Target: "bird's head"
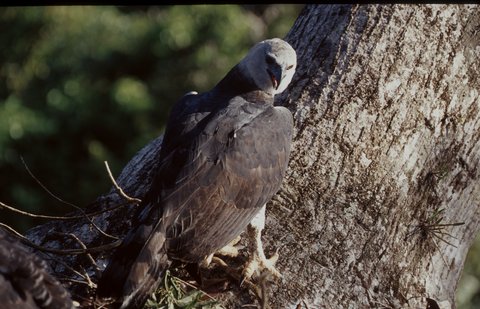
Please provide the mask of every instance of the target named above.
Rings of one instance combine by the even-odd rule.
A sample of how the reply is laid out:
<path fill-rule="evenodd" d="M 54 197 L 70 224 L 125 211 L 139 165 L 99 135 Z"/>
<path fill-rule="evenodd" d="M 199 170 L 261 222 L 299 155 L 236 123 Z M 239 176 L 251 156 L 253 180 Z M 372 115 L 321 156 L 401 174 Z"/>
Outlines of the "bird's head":
<path fill-rule="evenodd" d="M 260 41 L 254 46 L 242 60 L 240 64 L 241 69 L 249 76 L 260 89 L 272 95 L 278 94 L 284 91 L 291 81 L 296 69 L 296 52 L 288 43 L 283 40 L 276 38 Z"/>

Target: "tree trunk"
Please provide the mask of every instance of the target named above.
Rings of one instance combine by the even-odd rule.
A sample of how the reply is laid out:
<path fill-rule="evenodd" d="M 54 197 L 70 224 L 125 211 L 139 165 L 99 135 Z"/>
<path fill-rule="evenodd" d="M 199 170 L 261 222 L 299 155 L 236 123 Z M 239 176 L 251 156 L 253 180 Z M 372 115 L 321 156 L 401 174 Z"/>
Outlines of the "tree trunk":
<path fill-rule="evenodd" d="M 311 307 L 353 308 L 360 307 L 426 307 L 426 297 L 433 299 L 442 307 L 454 308 L 454 294 L 468 249 L 479 229 L 480 199 L 479 169 L 480 147 L 479 73 L 480 69 L 480 10 L 478 6 L 442 5 L 362 5 L 358 6 L 309 6 L 304 10 L 287 37 L 297 51 L 299 67 L 288 94 L 284 101 L 294 114 L 296 130 L 292 154 L 284 186 L 267 214 L 269 230 L 264 234 L 272 246 L 280 246 L 283 258 L 280 262 L 287 284 L 277 286 L 273 307 L 294 306 L 304 300 Z M 460 226 L 441 226 L 459 222 L 466 222 Z"/>
<path fill-rule="evenodd" d="M 267 207 L 267 225 L 263 237 L 267 249 L 279 248 L 280 258 L 277 265 L 285 279 L 271 287 L 269 303 L 272 308 L 427 308 L 427 297 L 441 308 L 454 308 L 455 289 L 469 248 L 480 227 L 480 172 L 478 168 L 480 157 L 480 77 L 480 6 L 462 5 L 329 5 L 305 7 L 286 39 L 297 50 L 298 64 L 297 72 L 287 93 L 278 99 L 278 103 L 286 106 L 293 112 L 296 128 L 289 168 L 281 190 Z M 147 145 L 127 166 L 117 181 L 129 195 L 141 198 L 149 184 L 150 173 L 161 144 L 160 138 Z M 52 222 L 31 230 L 28 237 L 49 246 L 74 246 L 64 240 L 45 241 L 45 237 L 52 229 L 77 233 L 88 247 L 107 241 L 87 221 L 67 223 Z M 93 218 L 100 227 L 113 234 L 124 235 L 135 207 L 130 206 Z M 102 209 L 123 200 L 113 191 L 99 199 L 90 209 Z M 67 261 L 73 265 L 88 265 L 83 256 Z M 68 273 L 61 264 L 52 263 L 58 273 Z"/>

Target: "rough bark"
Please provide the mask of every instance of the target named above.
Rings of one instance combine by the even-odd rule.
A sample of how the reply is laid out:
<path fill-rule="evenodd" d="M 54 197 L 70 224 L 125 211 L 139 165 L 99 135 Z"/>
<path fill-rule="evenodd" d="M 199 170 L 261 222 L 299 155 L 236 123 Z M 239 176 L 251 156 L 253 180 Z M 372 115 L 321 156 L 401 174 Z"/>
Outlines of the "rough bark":
<path fill-rule="evenodd" d="M 306 6 L 286 38 L 298 52 L 297 72 L 287 93 L 278 99 L 278 103 L 289 107 L 294 116 L 296 130 L 290 163 L 282 189 L 267 207 L 267 227 L 264 233 L 265 247 L 281 252 L 278 267 L 284 276 L 283 282 L 273 285 L 269 302 L 272 308 L 332 308 L 426 308 L 427 296 L 443 308 L 454 307 L 454 294 L 467 252 L 480 226 L 480 111 L 480 60 L 480 7 L 472 5 L 330 5 L 326 6 Z M 161 138 L 146 146 L 127 166 L 117 182 L 131 195 L 141 198 L 149 184 L 149 175 L 161 144 Z M 31 230 L 28 237 L 49 246 L 74 246 L 64 240 L 45 241 L 50 230 L 74 231 L 89 246 L 106 242 L 86 221 L 69 223 L 53 222 Z M 130 206 L 95 218 L 97 224 L 110 233 L 125 235 L 135 207 Z M 89 209 L 105 208 L 123 200 L 113 191 L 99 199 Z M 73 265 L 86 264 L 84 257 L 66 260 Z M 58 272 L 64 274 L 68 272 L 59 264 L 52 263 Z"/>
<path fill-rule="evenodd" d="M 296 125 L 293 152 L 284 186 L 268 216 L 271 229 L 265 234 L 273 245 L 280 243 L 284 258 L 279 263 L 289 284 L 277 287 L 275 307 L 283 306 L 286 300 L 293 307 L 302 299 L 315 306 L 336 308 L 359 307 L 426 307 L 425 297 L 431 298 L 447 308 L 454 307 L 454 293 L 468 249 L 479 228 L 480 192 L 478 163 L 480 159 L 479 64 L 480 53 L 479 20 L 479 6 L 439 5 L 308 6 L 295 24 L 288 37 L 298 52 L 300 66 L 285 103 L 294 111 Z M 455 237 L 441 236 L 458 248 L 441 241 L 425 229 L 411 233 L 416 226 L 432 222 L 432 214 L 444 208 L 442 224 L 464 222 L 463 226 L 446 226 L 443 230 Z"/>

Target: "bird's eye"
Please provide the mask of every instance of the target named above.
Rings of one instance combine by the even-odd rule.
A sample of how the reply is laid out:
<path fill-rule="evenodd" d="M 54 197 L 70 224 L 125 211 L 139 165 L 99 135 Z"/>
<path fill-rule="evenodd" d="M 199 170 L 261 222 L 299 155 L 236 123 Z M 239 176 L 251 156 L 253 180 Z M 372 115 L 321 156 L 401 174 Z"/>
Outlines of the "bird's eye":
<path fill-rule="evenodd" d="M 272 63 L 273 65 L 276 61 L 274 57 L 270 55 L 268 55 L 267 54 L 266 59 L 267 64 L 271 65 Z"/>
<path fill-rule="evenodd" d="M 286 70 L 289 70 L 293 68 L 293 65 L 291 65 L 287 67 Z"/>

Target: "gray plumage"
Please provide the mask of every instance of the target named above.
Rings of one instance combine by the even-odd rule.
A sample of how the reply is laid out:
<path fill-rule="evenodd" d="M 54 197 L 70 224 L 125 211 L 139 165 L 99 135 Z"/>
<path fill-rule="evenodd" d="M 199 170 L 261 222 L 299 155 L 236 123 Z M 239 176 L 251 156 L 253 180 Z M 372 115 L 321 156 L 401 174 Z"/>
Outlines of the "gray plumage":
<path fill-rule="evenodd" d="M 60 309 L 65 308 L 73 308 L 73 304 L 69 294 L 63 286 L 52 276 L 47 271 L 47 266 L 45 262 L 34 254 L 30 252 L 10 236 L 2 229 L 0 229 L 0 308 L 8 309 L 19 308 L 33 309 L 42 308 Z"/>
<path fill-rule="evenodd" d="M 151 188 L 143 200 L 137 227 L 129 233 L 113 256 L 102 276 L 97 294 L 100 299 L 111 297 L 122 308 L 138 308 L 142 306 L 151 292 L 157 287 L 161 274 L 169 265 L 170 258 L 190 263 L 199 263 L 206 257 L 226 245 L 241 233 L 261 208 L 279 189 L 287 166 L 293 127 L 292 115 L 286 108 L 273 106 L 274 95 L 283 91 L 291 80 L 296 66 L 296 52 L 283 40 L 273 39 L 260 42 L 252 48 L 246 57 L 238 64 L 210 91 L 202 94 L 190 93 L 184 96 L 171 111 L 160 154 L 160 161 Z"/>

